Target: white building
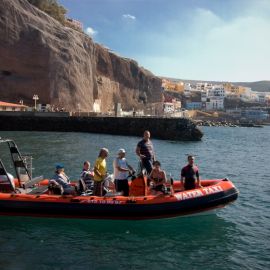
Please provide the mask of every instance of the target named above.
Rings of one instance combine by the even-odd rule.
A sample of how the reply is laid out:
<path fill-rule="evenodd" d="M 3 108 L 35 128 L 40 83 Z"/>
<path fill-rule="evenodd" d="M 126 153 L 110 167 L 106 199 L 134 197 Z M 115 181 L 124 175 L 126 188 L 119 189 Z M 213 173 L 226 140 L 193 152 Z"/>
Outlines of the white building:
<path fill-rule="evenodd" d="M 164 105 L 163 109 L 164 107 L 164 113 L 166 114 L 173 113 L 175 111 L 174 106 L 175 105 L 171 102 L 164 102 L 163 107 Z"/>
<path fill-rule="evenodd" d="M 93 111 L 96 113 L 100 113 L 101 111 L 101 100 L 99 99 L 95 99 L 94 102 L 93 107 Z"/>
<path fill-rule="evenodd" d="M 0 111 L 26 111 L 28 107 L 24 105 L 20 104 L 17 104 L 5 102 L 0 101 Z"/>
<path fill-rule="evenodd" d="M 184 86 L 184 94 L 186 97 L 190 97 L 192 88 L 191 89 L 191 84 L 189 83 L 185 83 Z"/>
<path fill-rule="evenodd" d="M 202 108 L 206 110 L 220 110 L 224 109 L 224 106 L 225 90 L 223 86 L 224 85 L 215 85 L 207 84 L 205 88 L 201 93 Z"/>
<path fill-rule="evenodd" d="M 223 86 L 221 85 L 216 85 L 212 86 L 212 88 L 208 89 L 207 90 L 207 96 L 210 97 L 222 97 L 224 100 L 225 94 L 225 90 Z"/>
<path fill-rule="evenodd" d="M 209 99 L 208 97 L 205 105 L 205 109 L 208 110 L 220 110 L 224 109 L 224 98 L 218 97 L 210 97 Z"/>
<path fill-rule="evenodd" d="M 257 92 L 258 98 L 258 102 L 263 104 L 266 103 L 266 93 L 262 92 Z"/>

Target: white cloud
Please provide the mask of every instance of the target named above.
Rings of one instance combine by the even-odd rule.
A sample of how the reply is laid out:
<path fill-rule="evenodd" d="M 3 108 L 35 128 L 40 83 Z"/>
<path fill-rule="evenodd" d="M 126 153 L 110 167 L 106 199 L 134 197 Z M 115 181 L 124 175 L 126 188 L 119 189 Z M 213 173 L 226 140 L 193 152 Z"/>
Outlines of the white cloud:
<path fill-rule="evenodd" d="M 85 31 L 86 33 L 87 34 L 92 37 L 98 33 L 99 32 L 95 30 L 91 27 L 87 27 Z"/>
<path fill-rule="evenodd" d="M 124 14 L 123 13 L 122 18 L 129 20 L 136 20 L 136 17 L 133 15 L 128 14 Z"/>
<path fill-rule="evenodd" d="M 250 8 L 243 14 L 239 14 L 230 19 L 221 17 L 209 10 L 205 9 L 196 9 L 191 17 L 186 18 L 188 23 L 183 26 L 183 22 L 176 19 L 171 20 L 162 31 L 162 35 L 157 32 L 145 35 L 142 39 L 151 49 L 144 55 L 139 55 L 137 58 L 142 65 L 148 68 L 156 74 L 189 79 L 236 81 L 244 81 L 269 80 L 269 74 L 270 52 L 269 48 L 270 40 L 269 32 L 270 26 L 270 18 L 265 15 L 262 9 L 257 8 L 256 12 Z"/>

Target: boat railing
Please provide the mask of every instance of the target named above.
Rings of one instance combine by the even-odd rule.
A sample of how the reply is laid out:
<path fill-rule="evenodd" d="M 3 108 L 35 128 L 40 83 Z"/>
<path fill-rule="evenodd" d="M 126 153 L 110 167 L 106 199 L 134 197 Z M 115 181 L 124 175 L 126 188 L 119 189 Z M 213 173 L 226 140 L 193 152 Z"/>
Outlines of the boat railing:
<path fill-rule="evenodd" d="M 27 154 L 28 155 L 22 154 L 22 160 L 29 174 L 29 177 L 25 169 L 20 167 L 19 169 L 18 167 L 18 173 L 20 174 L 20 178 L 22 183 L 29 181 L 31 178 L 32 180 L 33 165 L 32 167 L 33 161 L 32 163 L 33 159 L 32 156 Z"/>

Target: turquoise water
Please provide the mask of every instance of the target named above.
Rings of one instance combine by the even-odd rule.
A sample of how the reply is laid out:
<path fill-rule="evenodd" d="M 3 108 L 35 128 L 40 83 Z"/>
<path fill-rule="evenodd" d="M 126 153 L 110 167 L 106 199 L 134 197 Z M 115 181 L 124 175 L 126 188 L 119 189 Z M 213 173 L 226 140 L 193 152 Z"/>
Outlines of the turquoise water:
<path fill-rule="evenodd" d="M 112 221 L 0 217 L 0 269 L 186 269 L 270 269 L 270 215 L 269 211 L 270 193 L 269 180 L 270 126 L 262 129 L 250 128 L 204 128 L 205 135 L 202 142 L 172 142 L 153 139 L 158 158 L 161 162 L 164 169 L 176 179 L 179 179 L 179 171 L 186 161 L 186 154 L 195 154 L 202 178 L 230 178 L 240 190 L 240 197 L 235 203 L 211 215 L 148 221 Z M 14 138 L 22 152 L 32 154 L 34 158 L 34 174 L 50 177 L 53 173 L 55 163 L 61 162 L 65 164 L 67 174 L 74 178 L 78 178 L 82 162 L 87 159 L 93 163 L 100 147 L 108 147 L 111 153 L 108 163 L 110 171 L 113 158 L 118 148 L 126 148 L 128 161 L 136 168 L 138 163 L 133 151 L 139 138 L 82 133 L 11 132 L 0 132 L 0 136 Z M 5 148 L 1 147 L 0 152 L 2 157 Z"/>

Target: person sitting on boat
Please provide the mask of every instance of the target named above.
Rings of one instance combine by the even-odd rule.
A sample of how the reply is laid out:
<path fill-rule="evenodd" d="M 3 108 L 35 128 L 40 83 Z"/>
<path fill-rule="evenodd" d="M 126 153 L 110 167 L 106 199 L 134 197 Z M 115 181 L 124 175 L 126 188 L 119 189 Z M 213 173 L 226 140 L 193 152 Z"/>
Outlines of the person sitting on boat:
<path fill-rule="evenodd" d="M 165 184 L 167 180 L 166 178 L 166 174 L 164 170 L 161 170 L 161 163 L 157 160 L 153 162 L 153 168 L 149 176 L 151 182 L 150 183 L 151 191 L 154 195 L 158 193 L 159 192 L 165 193 Z"/>
<path fill-rule="evenodd" d="M 81 174 L 81 178 L 84 182 L 86 186 L 87 189 L 89 190 L 93 189 L 93 186 L 94 172 L 90 170 L 90 167 L 91 165 L 89 161 L 85 161 L 83 165 L 82 173 Z"/>
<path fill-rule="evenodd" d="M 113 165 L 114 171 L 115 187 L 117 192 L 123 192 L 123 196 L 129 196 L 129 190 L 128 177 L 130 173 L 131 175 L 135 173 L 134 169 L 128 164 L 126 160 L 125 155 L 126 154 L 125 149 L 119 149 L 117 158 L 114 160 Z"/>
<path fill-rule="evenodd" d="M 181 182 L 185 190 L 189 190 L 197 188 L 196 187 L 196 179 L 197 181 L 197 186 L 200 187 L 201 187 L 200 179 L 199 175 L 199 171 L 198 167 L 194 164 L 194 160 L 195 160 L 194 156 L 190 155 L 188 157 L 188 164 L 184 167 L 182 168 L 181 173 Z"/>
<path fill-rule="evenodd" d="M 94 169 L 94 190 L 93 195 L 98 196 L 102 196 L 103 194 L 103 182 L 105 179 L 107 175 L 107 172 L 106 159 L 108 156 L 109 152 L 107 148 L 101 148 L 99 154 L 99 155 L 95 162 Z"/>
<path fill-rule="evenodd" d="M 56 165 L 55 175 L 49 180 L 49 187 L 50 187 L 55 190 L 56 189 L 61 194 L 67 195 L 70 194 L 74 194 L 75 192 L 75 191 L 74 187 L 70 185 L 70 181 L 68 176 L 65 174 L 64 169 L 64 165 L 59 163 L 59 164 Z"/>

